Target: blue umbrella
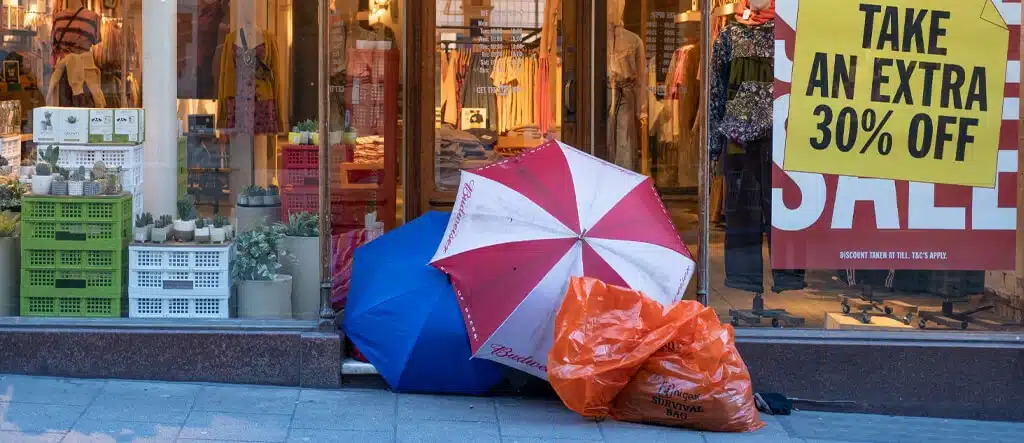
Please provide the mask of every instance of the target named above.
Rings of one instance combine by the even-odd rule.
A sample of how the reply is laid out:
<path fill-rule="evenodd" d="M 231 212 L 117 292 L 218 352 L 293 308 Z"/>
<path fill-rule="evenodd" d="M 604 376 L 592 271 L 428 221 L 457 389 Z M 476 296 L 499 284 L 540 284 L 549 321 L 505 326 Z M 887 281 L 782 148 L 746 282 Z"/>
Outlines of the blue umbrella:
<path fill-rule="evenodd" d="M 354 256 L 351 283 L 342 324 L 346 334 L 395 391 L 479 395 L 487 392 L 502 380 L 502 366 L 487 360 L 471 359 L 469 340 L 454 290 L 446 275 L 430 266 L 429 262 L 444 234 L 450 213 L 431 212 L 357 249 Z"/>

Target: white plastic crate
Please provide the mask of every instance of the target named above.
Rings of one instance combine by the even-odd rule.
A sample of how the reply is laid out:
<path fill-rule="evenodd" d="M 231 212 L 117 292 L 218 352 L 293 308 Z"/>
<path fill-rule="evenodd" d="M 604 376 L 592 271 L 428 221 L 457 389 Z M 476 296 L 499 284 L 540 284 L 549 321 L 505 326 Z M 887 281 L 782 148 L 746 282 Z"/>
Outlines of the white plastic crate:
<path fill-rule="evenodd" d="M 164 271 L 229 271 L 233 245 L 229 243 L 222 245 L 210 245 L 206 246 L 194 245 L 168 245 L 134 244 L 130 246 L 130 270 L 135 271 L 147 270 Z"/>
<path fill-rule="evenodd" d="M 217 291 L 173 291 L 129 289 L 129 317 L 134 318 L 218 318 L 222 319 L 230 317 L 230 292 L 224 293 Z"/>
<path fill-rule="evenodd" d="M 60 145 L 60 158 L 57 165 L 73 172 L 82 166 L 90 172 L 97 161 L 102 161 L 109 170 L 118 167 L 122 168 L 121 182 L 125 191 L 134 194 L 138 193 L 141 197 L 143 178 L 144 153 L 143 144 L 130 146 L 65 145 Z"/>
<path fill-rule="evenodd" d="M 12 170 L 17 171 L 21 165 L 21 139 L 20 135 L 15 135 L 11 136 L 0 138 L 0 155 L 7 159 L 10 167 L 11 165 Z"/>

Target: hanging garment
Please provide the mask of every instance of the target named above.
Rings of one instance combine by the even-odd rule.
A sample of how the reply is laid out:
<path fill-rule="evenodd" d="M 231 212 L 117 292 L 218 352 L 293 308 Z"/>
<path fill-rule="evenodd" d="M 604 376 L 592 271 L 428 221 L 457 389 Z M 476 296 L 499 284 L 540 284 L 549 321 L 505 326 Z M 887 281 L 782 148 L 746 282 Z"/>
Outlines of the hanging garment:
<path fill-rule="evenodd" d="M 442 122 L 447 124 L 458 125 L 459 119 L 459 111 L 457 101 L 456 69 L 457 59 L 459 56 L 459 52 L 441 52 L 441 59 L 442 68 L 441 79 L 441 98 Z"/>
<path fill-rule="evenodd" d="M 771 156 L 772 142 L 770 138 L 749 145 L 742 149 L 730 142 L 728 151 L 724 156 L 726 191 L 724 206 L 726 216 L 725 245 L 725 285 L 731 288 L 758 293 L 763 292 L 764 284 L 763 239 L 766 235 L 770 251 L 771 239 Z M 773 270 L 773 292 L 802 289 L 806 286 L 804 270 Z"/>
<path fill-rule="evenodd" d="M 711 64 L 711 96 L 709 102 L 711 134 L 709 147 L 712 159 L 717 158 L 725 147 L 727 139 L 742 145 L 770 137 L 773 120 L 773 91 L 774 23 L 770 22 L 757 26 L 749 26 L 732 21 L 722 32 L 714 44 Z"/>
<path fill-rule="evenodd" d="M 698 119 L 701 88 L 697 77 L 700 69 L 699 47 L 695 44 L 688 44 L 676 50 L 671 60 L 666 86 L 665 105 L 658 119 L 659 132 L 662 145 L 657 161 L 660 166 L 655 181 L 661 186 L 694 187 L 698 185 L 698 151 L 700 144 L 699 119 Z"/>
<path fill-rule="evenodd" d="M 52 56 L 54 60 L 60 60 L 65 54 L 80 53 L 87 51 L 102 40 L 100 31 L 101 19 L 98 14 L 87 9 L 84 6 L 74 10 L 68 9 L 60 11 L 54 14 L 52 29 L 53 52 Z"/>
<path fill-rule="evenodd" d="M 614 163 L 627 169 L 636 170 L 636 158 L 640 147 L 639 123 L 647 118 L 647 109 L 646 98 L 647 82 L 645 52 L 643 40 L 636 34 L 618 25 L 614 25 L 609 30 L 610 41 L 608 47 L 608 66 L 610 105 L 608 125 L 608 139 Z"/>
<path fill-rule="evenodd" d="M 287 130 L 280 107 L 276 73 L 278 61 L 277 48 L 273 34 L 263 30 L 263 42 L 250 49 L 244 32 L 234 31 L 227 36 L 222 57 L 218 99 L 218 129 L 224 129 L 247 134 L 275 134 Z"/>
<path fill-rule="evenodd" d="M 106 102 L 102 91 L 101 70 L 96 66 L 92 52 L 88 52 L 65 54 L 57 63 L 53 72 L 46 97 L 55 97 L 59 106 L 101 108 L 106 107 Z"/>

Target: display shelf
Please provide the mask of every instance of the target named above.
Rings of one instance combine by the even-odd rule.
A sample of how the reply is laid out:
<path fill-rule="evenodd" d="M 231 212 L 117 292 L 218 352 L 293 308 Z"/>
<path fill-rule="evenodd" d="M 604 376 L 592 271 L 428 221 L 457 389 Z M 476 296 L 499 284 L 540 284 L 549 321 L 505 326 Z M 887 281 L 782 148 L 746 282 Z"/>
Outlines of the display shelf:
<path fill-rule="evenodd" d="M 154 245 L 136 243 L 129 246 L 129 316 L 135 318 L 229 318 L 229 301 L 232 291 L 230 275 L 230 263 L 234 253 L 233 243 L 210 245 L 191 243 Z"/>
<path fill-rule="evenodd" d="M 134 145 L 103 146 L 97 145 L 60 145 L 60 158 L 57 163 L 61 167 L 73 172 L 83 166 L 87 171 L 91 172 L 96 162 L 101 160 L 109 172 L 118 167 L 122 168 L 120 180 L 124 191 L 133 195 L 135 201 L 132 210 L 133 215 L 142 214 L 144 201 L 143 167 L 144 163 L 144 148 L 142 144 Z"/>

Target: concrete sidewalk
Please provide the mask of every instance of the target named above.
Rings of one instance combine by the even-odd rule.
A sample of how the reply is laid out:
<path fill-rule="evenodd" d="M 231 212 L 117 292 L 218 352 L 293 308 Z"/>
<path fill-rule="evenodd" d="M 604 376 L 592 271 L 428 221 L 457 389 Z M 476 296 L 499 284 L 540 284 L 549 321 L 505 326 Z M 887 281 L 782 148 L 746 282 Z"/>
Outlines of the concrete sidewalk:
<path fill-rule="evenodd" d="M 295 442 L 621 442 L 698 443 L 739 442 L 801 443 L 820 442 L 1020 442 L 1024 433 L 1024 423 L 1015 423 L 802 412 L 786 417 L 763 417 L 768 427 L 753 434 L 715 434 L 614 422 L 593 423 L 584 420 L 554 401 L 507 398 L 470 398 L 395 394 L 382 390 L 345 390 L 335 391 L 236 385 L 63 379 L 0 374 L 0 442 L 199 442 L 222 441 Z"/>

